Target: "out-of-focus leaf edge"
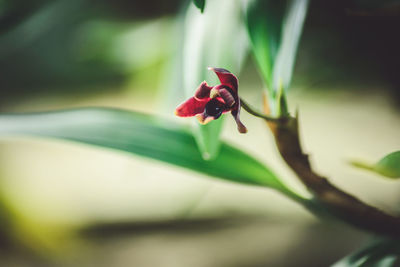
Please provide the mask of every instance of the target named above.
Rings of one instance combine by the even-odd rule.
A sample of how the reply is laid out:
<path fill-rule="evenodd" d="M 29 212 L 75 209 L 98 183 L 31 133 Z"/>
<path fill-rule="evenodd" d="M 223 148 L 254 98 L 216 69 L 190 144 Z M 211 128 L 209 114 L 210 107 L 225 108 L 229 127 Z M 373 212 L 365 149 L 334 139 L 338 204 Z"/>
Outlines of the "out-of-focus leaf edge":
<path fill-rule="evenodd" d="M 151 116 L 129 111 L 105 108 L 84 108 L 49 112 L 22 114 L 0 114 L 0 136 L 36 136 L 40 137 L 62 139 L 118 150 L 158 160 L 190 169 L 195 171 L 227 180 L 247 184 L 265 186 L 277 189 L 293 198 L 302 198 L 290 190 L 263 164 L 241 151 L 225 143 L 221 145 L 220 153 L 215 160 L 207 161 L 203 160 L 199 152 L 193 136 L 179 126 L 167 121 L 158 120 Z"/>
<path fill-rule="evenodd" d="M 270 108 L 273 115 L 285 114 L 287 110 L 286 96 L 278 91 L 282 89 L 288 91 L 292 76 L 294 64 L 301 35 L 308 7 L 308 0 L 288 1 L 270 1 L 257 0 L 253 1 L 249 1 L 245 14 L 246 24 L 253 54 L 266 87 L 266 92 L 268 96 Z"/>
<path fill-rule="evenodd" d="M 349 162 L 353 165 L 353 166 L 371 171 L 372 171 L 388 178 L 391 178 L 396 179 L 400 178 L 400 151 L 396 151 L 387 155 L 380 160 L 375 164 L 369 164 L 361 161 L 355 160 Z"/>
<path fill-rule="evenodd" d="M 205 6 L 205 0 L 193 0 L 194 5 L 198 8 L 199 8 L 201 13 L 203 13 Z"/>
<path fill-rule="evenodd" d="M 400 249 L 400 240 L 384 239 L 380 239 L 374 241 L 342 259 L 336 263 L 331 266 L 334 267 L 359 267 L 392 266 L 399 266 L 394 264 L 395 262 L 399 263 Z"/>

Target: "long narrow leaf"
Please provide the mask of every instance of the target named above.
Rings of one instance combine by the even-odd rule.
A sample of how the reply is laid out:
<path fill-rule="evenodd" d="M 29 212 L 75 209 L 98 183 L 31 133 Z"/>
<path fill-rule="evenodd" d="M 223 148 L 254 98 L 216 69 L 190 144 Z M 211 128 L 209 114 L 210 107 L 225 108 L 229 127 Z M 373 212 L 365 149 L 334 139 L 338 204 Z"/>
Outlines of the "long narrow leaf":
<path fill-rule="evenodd" d="M 396 151 L 387 155 L 374 164 L 370 164 L 359 161 L 352 161 L 351 163 L 353 166 L 369 170 L 377 173 L 387 177 L 396 179 L 400 178 L 400 151 Z"/>
<path fill-rule="evenodd" d="M 262 76 L 267 86 L 267 88 L 271 93 L 273 89 L 272 80 L 273 68 L 279 48 L 281 44 L 281 34 L 283 21 L 286 8 L 286 1 L 273 1 L 249 0 L 247 5 L 246 14 L 246 23 L 248 32 L 251 42 L 252 51 L 254 55 Z"/>
<path fill-rule="evenodd" d="M 274 90 L 278 90 L 282 83 L 283 88 L 286 90 L 289 88 L 293 71 L 293 68 L 297 51 L 298 44 L 301 36 L 304 22 L 308 6 L 308 0 L 291 0 L 289 3 L 286 15 L 283 21 L 282 38 L 280 47 L 276 59 L 273 72 L 273 86 Z"/>
<path fill-rule="evenodd" d="M 196 7 L 200 9 L 201 13 L 203 13 L 205 5 L 205 0 L 193 0 L 193 4 L 194 3 Z"/>
<path fill-rule="evenodd" d="M 285 112 L 278 109 L 279 103 L 283 99 L 277 99 L 278 95 L 278 91 L 282 88 L 286 91 L 290 86 L 296 54 L 306 15 L 308 6 L 308 0 L 287 0 L 283 1 L 261 0 L 248 0 L 246 15 L 247 28 L 252 45 L 252 50 L 267 88 L 268 95 L 270 100 L 271 112 L 277 114 Z"/>
<path fill-rule="evenodd" d="M 398 266 L 400 253 L 400 242 L 397 240 L 385 239 L 380 240 L 376 240 L 370 244 L 362 248 L 340 260 L 340 261 L 336 263 L 331 267 L 381 267 Z"/>
<path fill-rule="evenodd" d="M 149 116 L 127 111 L 102 108 L 86 108 L 44 113 L 22 114 L 10 114 L 0 115 L 0 136 L 35 136 L 69 140 L 122 151 L 158 160 L 190 169 L 198 172 L 232 181 L 249 184 L 266 186 L 278 189 L 287 193 L 287 189 L 267 167 L 245 153 L 226 144 L 222 144 L 220 153 L 215 160 L 207 161 L 203 160 L 192 135 L 176 126 L 158 121 Z"/>

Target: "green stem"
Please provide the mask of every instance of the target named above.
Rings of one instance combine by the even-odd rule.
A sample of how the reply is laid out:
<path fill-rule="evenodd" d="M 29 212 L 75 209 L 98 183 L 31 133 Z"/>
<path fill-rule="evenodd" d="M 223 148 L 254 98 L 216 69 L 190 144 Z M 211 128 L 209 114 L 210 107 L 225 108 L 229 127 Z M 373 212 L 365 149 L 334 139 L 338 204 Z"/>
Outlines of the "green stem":
<path fill-rule="evenodd" d="M 248 104 L 241 98 L 240 97 L 241 107 L 245 110 L 250 114 L 263 119 L 270 122 L 284 123 L 285 122 L 288 120 L 288 117 L 274 117 L 266 115 L 263 114 L 256 111 Z"/>

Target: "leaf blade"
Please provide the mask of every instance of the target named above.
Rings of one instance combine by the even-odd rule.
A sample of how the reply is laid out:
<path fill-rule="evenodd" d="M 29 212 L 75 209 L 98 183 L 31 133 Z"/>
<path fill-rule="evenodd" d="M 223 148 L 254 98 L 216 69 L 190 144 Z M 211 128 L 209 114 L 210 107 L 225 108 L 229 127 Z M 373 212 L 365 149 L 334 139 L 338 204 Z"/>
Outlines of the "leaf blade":
<path fill-rule="evenodd" d="M 353 160 L 355 161 L 351 161 L 351 164 L 356 167 L 368 170 L 377 173 L 386 177 L 396 179 L 400 178 L 400 151 L 395 151 L 385 156 L 376 163 L 374 164 L 369 164 L 359 161 Z"/>
<path fill-rule="evenodd" d="M 68 140 L 122 151 L 162 161 L 209 175 L 222 178 L 226 180 L 248 184 L 259 185 L 286 190 L 288 190 L 271 171 L 258 161 L 241 151 L 226 144 L 222 144 L 220 153 L 215 160 L 207 161 L 203 160 L 192 135 L 176 126 L 158 121 L 150 116 L 128 111 L 103 108 L 82 108 L 84 109 L 67 110 L 43 113 L 21 114 L 6 114 L 0 115 L 0 136 L 20 135 L 35 136 Z"/>
<path fill-rule="evenodd" d="M 300 39 L 308 7 L 308 0 L 297 0 L 295 1 L 290 1 L 283 21 L 282 30 L 281 44 L 277 53 L 273 71 L 273 85 L 274 90 L 278 90 L 282 82 L 283 90 L 289 90 L 291 80 L 293 72 L 294 64 Z"/>
<path fill-rule="evenodd" d="M 254 0 L 248 4 L 246 11 L 246 24 L 248 33 L 251 43 L 252 50 L 257 63 L 260 69 L 261 74 L 267 86 L 268 91 L 271 92 L 272 88 L 272 76 L 275 60 L 281 41 L 281 28 L 285 7 L 285 1 L 264 1 Z"/>
<path fill-rule="evenodd" d="M 379 173 L 385 176 L 392 178 L 400 178 L 400 151 L 396 151 L 389 154 L 384 157 L 375 165 L 374 170 Z"/>
<path fill-rule="evenodd" d="M 397 262 L 400 254 L 400 244 L 398 240 L 384 239 L 375 240 L 366 246 L 356 251 L 349 255 L 332 265 L 332 267 L 365 267 L 382 266 L 380 267 L 389 266 L 395 266 L 394 263 Z"/>
<path fill-rule="evenodd" d="M 289 88 L 292 76 L 297 51 L 308 7 L 308 0 L 265 1 L 261 0 L 249 1 L 246 11 L 246 21 L 247 31 L 251 41 L 252 52 L 255 58 L 265 84 L 268 95 L 270 108 L 273 115 L 279 115 L 279 105 L 278 92 L 282 86 L 285 91 Z"/>
<path fill-rule="evenodd" d="M 199 8 L 201 13 L 203 13 L 205 6 L 205 0 L 193 0 L 194 5 L 198 8 Z"/>

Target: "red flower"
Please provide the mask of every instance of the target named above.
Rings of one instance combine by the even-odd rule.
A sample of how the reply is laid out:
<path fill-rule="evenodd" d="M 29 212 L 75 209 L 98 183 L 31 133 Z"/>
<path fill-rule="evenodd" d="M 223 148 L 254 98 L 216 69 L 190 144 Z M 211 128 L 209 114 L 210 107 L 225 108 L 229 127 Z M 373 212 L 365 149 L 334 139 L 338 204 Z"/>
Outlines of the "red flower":
<path fill-rule="evenodd" d="M 246 133 L 247 130 L 240 120 L 240 99 L 238 95 L 238 82 L 237 77 L 224 68 L 209 68 L 209 70 L 213 70 L 217 75 L 221 83 L 213 87 L 208 86 L 206 82 L 202 82 L 195 92 L 194 97 L 192 97 L 178 106 L 175 111 L 175 115 L 182 117 L 189 117 L 196 116 L 201 124 L 205 124 L 220 117 L 223 113 L 231 112 L 237 124 L 238 130 L 241 133 Z"/>

